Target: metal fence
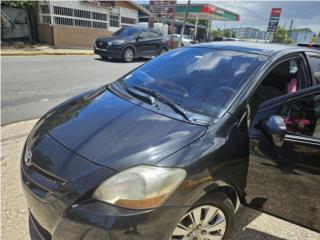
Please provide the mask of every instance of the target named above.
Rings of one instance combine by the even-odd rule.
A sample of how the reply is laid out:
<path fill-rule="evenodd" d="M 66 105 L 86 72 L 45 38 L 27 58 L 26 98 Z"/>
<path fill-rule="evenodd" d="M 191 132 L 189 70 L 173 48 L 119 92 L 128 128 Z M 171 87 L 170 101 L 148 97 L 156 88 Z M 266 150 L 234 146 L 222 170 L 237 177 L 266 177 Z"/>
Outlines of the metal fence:
<path fill-rule="evenodd" d="M 103 13 L 89 10 L 85 10 L 61 6 L 54 5 L 54 1 L 50 2 L 44 2 L 40 3 L 39 8 L 40 6 L 40 22 L 45 24 L 73 26 L 77 27 L 92 28 L 108 29 L 110 27 L 120 27 L 120 15 L 116 13 Z"/>

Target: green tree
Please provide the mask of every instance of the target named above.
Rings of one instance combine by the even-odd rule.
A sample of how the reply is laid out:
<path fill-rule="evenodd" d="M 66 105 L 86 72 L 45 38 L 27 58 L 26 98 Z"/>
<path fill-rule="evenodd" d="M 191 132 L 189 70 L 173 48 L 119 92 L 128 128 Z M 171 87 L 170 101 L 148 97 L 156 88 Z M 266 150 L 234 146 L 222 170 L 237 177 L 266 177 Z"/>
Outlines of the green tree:
<path fill-rule="evenodd" d="M 3 5 L 8 6 L 15 8 L 29 8 L 33 5 L 33 1 L 27 0 L 3 0 L 5 1 L 1 1 L 2 6 Z"/>
<path fill-rule="evenodd" d="M 276 43 L 287 43 L 288 37 L 288 31 L 283 27 L 279 26 L 277 30 L 273 35 L 273 42 Z"/>

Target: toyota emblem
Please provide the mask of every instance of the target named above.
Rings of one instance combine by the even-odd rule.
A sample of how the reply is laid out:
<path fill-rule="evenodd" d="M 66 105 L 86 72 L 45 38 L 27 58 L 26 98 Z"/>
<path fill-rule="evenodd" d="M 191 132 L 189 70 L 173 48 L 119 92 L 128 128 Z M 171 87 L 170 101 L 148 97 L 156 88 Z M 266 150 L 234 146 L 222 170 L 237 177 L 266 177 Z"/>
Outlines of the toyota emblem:
<path fill-rule="evenodd" d="M 30 149 L 26 149 L 25 155 L 24 157 L 24 161 L 27 166 L 31 166 L 32 164 L 32 151 Z"/>

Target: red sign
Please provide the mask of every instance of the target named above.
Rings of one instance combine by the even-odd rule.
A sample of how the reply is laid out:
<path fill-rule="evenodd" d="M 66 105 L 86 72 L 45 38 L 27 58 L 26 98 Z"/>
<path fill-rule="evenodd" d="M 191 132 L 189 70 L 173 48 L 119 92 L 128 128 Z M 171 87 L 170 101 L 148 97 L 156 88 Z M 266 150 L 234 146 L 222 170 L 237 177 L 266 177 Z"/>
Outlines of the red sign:
<path fill-rule="evenodd" d="M 272 8 L 271 15 L 272 16 L 280 16 L 281 14 L 282 8 Z"/>
<path fill-rule="evenodd" d="M 267 31 L 270 32 L 276 32 L 278 27 L 280 17 L 282 9 L 280 8 L 272 8 L 271 13 L 270 19 L 268 25 Z"/>

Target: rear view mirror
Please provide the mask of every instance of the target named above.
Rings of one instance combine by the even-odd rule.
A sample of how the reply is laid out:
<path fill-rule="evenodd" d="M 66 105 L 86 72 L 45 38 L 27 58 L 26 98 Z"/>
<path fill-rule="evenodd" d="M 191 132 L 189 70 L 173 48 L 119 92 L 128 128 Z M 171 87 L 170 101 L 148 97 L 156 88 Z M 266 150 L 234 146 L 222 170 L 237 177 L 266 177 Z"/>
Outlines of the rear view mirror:
<path fill-rule="evenodd" d="M 136 38 L 137 41 L 143 39 L 143 37 L 139 36 Z"/>
<path fill-rule="evenodd" d="M 262 122 L 261 125 L 262 130 L 264 131 L 267 136 L 271 138 L 273 142 L 276 146 L 281 147 L 283 144 L 286 131 L 286 125 L 283 118 L 282 117 L 277 115 L 270 116 L 267 120 Z"/>

